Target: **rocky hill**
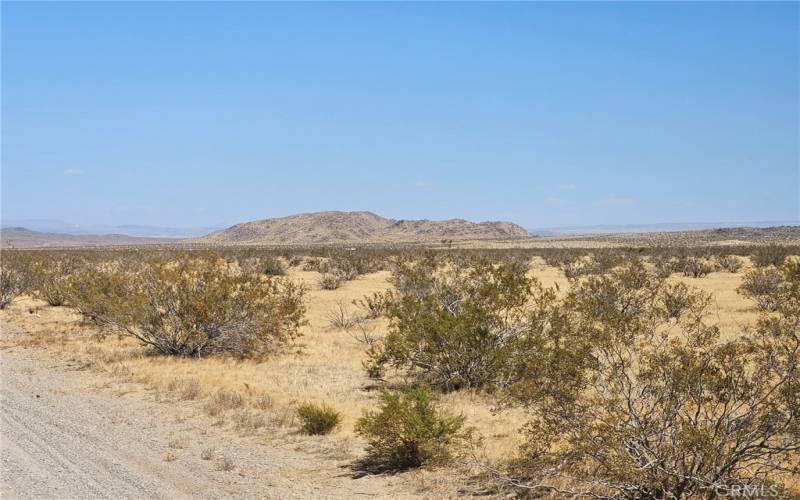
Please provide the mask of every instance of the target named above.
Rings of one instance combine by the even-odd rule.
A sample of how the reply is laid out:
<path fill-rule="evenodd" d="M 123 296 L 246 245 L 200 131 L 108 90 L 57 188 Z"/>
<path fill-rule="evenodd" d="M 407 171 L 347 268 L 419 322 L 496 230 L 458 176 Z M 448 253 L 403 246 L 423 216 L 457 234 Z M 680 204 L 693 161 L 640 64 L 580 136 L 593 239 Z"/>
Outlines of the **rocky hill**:
<path fill-rule="evenodd" d="M 476 223 L 460 219 L 438 221 L 424 220 L 397 220 L 382 217 L 370 212 L 346 212 L 333 211 L 303 214 L 243 223 L 189 241 L 196 243 L 223 244 L 321 244 L 438 241 L 445 239 L 463 240 L 468 239 L 504 239 L 523 238 L 531 236 L 523 227 L 509 222 L 486 222 Z"/>

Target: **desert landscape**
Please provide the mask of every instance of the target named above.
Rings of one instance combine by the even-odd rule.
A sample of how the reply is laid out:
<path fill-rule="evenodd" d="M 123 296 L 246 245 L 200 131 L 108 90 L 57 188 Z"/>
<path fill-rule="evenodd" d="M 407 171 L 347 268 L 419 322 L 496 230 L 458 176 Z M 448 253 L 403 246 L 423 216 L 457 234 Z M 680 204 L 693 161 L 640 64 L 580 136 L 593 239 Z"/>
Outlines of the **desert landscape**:
<path fill-rule="evenodd" d="M 625 486 L 647 495 L 655 488 L 685 488 L 689 498 L 733 482 L 797 496 L 797 303 L 798 227 L 538 238 L 510 223 L 387 221 L 372 214 L 337 212 L 246 223 L 201 238 L 136 245 L 14 249 L 2 248 L 2 308 L 4 496 L 223 496 L 289 498 L 353 496 L 447 498 L 469 495 L 558 497 L 578 493 L 605 495 Z M 609 428 L 579 419 L 550 437 L 555 450 L 569 450 L 551 470 L 528 462 L 546 457 L 535 451 L 547 434 L 546 412 L 563 410 L 562 426 L 576 403 Z M 653 370 L 699 378 L 700 384 L 653 386 Z M 587 433 L 610 437 L 600 457 L 580 449 Z M 659 466 L 649 469 L 629 447 L 644 442 Z M 84 473 L 62 484 L 52 467 Z M 116 467 L 111 475 L 97 468 L 96 452 Z M 630 401 L 612 412 L 608 398 Z M 718 364 L 735 355 L 737 369 Z M 775 363 L 758 368 L 762 354 Z M 629 386 L 615 386 L 622 373 Z M 115 457 L 119 445 L 129 452 Z M 697 449 L 694 439 L 709 443 Z"/>
<path fill-rule="evenodd" d="M 800 500 L 800 2 L 452 2 L 186 1 L 118 2 L 0 1 L 0 500 L 387 499 Z"/>

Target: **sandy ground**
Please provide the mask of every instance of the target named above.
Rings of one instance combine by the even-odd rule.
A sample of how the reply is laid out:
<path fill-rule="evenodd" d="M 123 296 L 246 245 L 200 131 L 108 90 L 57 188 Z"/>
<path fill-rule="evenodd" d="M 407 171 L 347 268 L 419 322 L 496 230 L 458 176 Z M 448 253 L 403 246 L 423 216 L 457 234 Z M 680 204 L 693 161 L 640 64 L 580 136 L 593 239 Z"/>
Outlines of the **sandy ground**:
<path fill-rule="evenodd" d="M 390 476 L 367 476 L 355 480 L 347 464 L 317 459 L 297 450 L 252 443 L 216 433 L 201 420 L 186 417 L 192 413 L 191 404 L 167 405 L 146 399 L 134 392 L 96 390 L 98 377 L 87 371 L 80 371 L 38 349 L 9 348 L 0 350 L 2 369 L 2 397 L 0 401 L 0 498 L 253 498 L 351 498 L 360 496 L 401 498 L 414 496 Z"/>

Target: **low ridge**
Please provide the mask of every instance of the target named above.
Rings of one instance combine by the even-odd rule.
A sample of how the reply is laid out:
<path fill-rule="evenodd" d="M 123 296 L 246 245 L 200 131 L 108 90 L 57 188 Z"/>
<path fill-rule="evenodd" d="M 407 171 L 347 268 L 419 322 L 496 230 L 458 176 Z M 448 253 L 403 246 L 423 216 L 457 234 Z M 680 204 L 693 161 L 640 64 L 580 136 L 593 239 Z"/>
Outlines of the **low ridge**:
<path fill-rule="evenodd" d="M 506 239 L 530 237 L 530 233 L 520 226 L 510 222 L 496 221 L 476 223 L 460 219 L 438 221 L 424 220 L 397 220 L 382 217 L 373 213 L 364 211 L 354 212 L 329 211 L 302 214 L 242 223 L 190 241 L 200 243 L 237 244 L 314 244 L 380 242 L 407 242 L 449 239 Z"/>

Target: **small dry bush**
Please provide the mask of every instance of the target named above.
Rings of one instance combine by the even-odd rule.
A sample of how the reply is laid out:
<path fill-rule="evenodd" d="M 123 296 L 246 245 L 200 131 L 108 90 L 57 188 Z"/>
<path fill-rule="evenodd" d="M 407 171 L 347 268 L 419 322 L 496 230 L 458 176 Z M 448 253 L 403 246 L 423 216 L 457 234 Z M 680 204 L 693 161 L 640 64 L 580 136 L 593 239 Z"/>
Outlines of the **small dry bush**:
<path fill-rule="evenodd" d="M 260 270 L 264 275 L 271 276 L 282 276 L 286 274 L 286 267 L 282 261 L 278 257 L 272 256 L 268 256 L 261 262 L 260 266 Z"/>
<path fill-rule="evenodd" d="M 423 388 L 413 388 L 397 393 L 382 391 L 377 409 L 366 411 L 356 424 L 356 433 L 367 439 L 368 443 L 365 465 L 378 469 L 404 469 L 446 462 L 459 452 L 461 447 L 469 437 L 469 433 L 463 429 L 464 417 L 450 414 L 440 408 L 435 394 Z"/>
<path fill-rule="evenodd" d="M 704 277 L 716 270 L 716 266 L 712 260 L 706 258 L 694 257 L 687 257 L 682 263 L 682 271 L 685 276 L 690 277 L 699 278 Z"/>
<path fill-rule="evenodd" d="M 347 304 L 343 301 L 339 299 L 329 311 L 327 315 L 327 319 L 330 327 L 336 329 L 350 330 L 361 319 L 350 310 Z"/>
<path fill-rule="evenodd" d="M 387 314 L 389 302 L 386 294 L 381 292 L 375 292 L 370 295 L 366 295 L 360 299 L 353 300 L 353 304 L 360 308 L 363 312 L 363 316 L 367 319 L 376 319 Z"/>
<path fill-rule="evenodd" d="M 236 429 L 244 432 L 251 433 L 268 425 L 268 418 L 262 413 L 247 409 L 241 409 L 232 414 L 231 419 Z"/>
<path fill-rule="evenodd" d="M 315 271 L 319 272 L 322 262 L 321 258 L 309 257 L 303 261 L 302 266 L 302 270 L 307 271 Z"/>
<path fill-rule="evenodd" d="M 340 423 L 342 417 L 340 412 L 333 408 L 324 404 L 304 403 L 297 408 L 297 414 L 300 421 L 300 429 L 304 434 L 313 435 L 321 435 L 328 434 L 334 430 Z"/>
<path fill-rule="evenodd" d="M 740 258 L 734 255 L 725 255 L 718 258 L 717 261 L 720 269 L 730 273 L 738 273 L 743 266 L 743 262 Z"/>
<path fill-rule="evenodd" d="M 219 389 L 206 403 L 205 408 L 207 413 L 212 416 L 217 416 L 228 410 L 242 407 L 244 404 L 244 399 L 240 393 L 224 389 Z"/>
<path fill-rule="evenodd" d="M 321 275 L 318 281 L 320 288 L 324 290 L 333 290 L 337 289 L 346 281 L 342 275 L 338 273 L 334 272 L 329 272 Z"/>
<path fill-rule="evenodd" d="M 168 392 L 175 394 L 182 400 L 194 400 L 199 398 L 201 394 L 201 386 L 199 380 L 193 378 L 189 379 L 174 379 L 168 382 L 165 388 Z"/>

